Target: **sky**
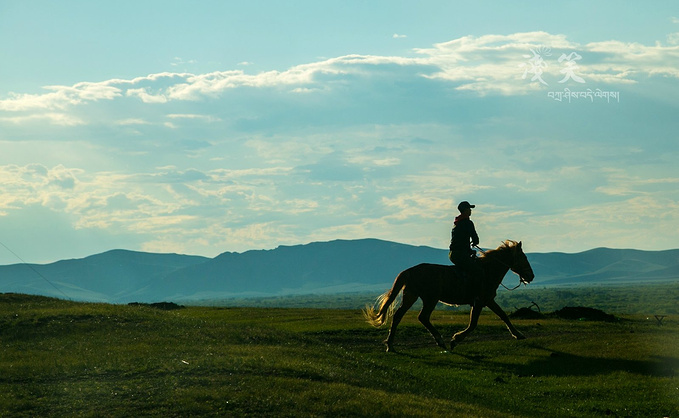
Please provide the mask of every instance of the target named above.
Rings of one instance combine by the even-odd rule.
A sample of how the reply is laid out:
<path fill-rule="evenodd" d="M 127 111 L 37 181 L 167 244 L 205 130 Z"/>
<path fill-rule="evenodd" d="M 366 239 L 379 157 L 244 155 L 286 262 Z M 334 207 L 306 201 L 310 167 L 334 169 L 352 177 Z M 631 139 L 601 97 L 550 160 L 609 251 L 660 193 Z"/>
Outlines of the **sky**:
<path fill-rule="evenodd" d="M 472 216 L 484 248 L 495 248 L 505 239 L 521 240 L 527 252 L 578 252 L 598 247 L 658 250 L 679 248 L 679 7 L 674 1 L 640 2 L 590 1 L 557 2 L 536 9 L 535 2 L 477 1 L 128 1 L 0 1 L 0 264 L 41 263 L 83 257 L 113 249 L 214 256 L 227 251 L 239 252 L 338 239 L 374 238 L 447 249 L 458 202 L 466 200 L 476 205 Z"/>

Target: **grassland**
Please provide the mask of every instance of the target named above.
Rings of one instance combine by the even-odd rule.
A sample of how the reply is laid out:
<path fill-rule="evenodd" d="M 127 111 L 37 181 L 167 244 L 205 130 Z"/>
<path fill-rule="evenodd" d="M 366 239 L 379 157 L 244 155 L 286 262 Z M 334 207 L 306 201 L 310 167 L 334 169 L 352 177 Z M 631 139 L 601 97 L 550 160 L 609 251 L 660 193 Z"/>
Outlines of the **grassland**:
<path fill-rule="evenodd" d="M 679 281 L 666 283 L 583 286 L 544 287 L 531 285 L 510 291 L 499 288 L 497 300 L 500 305 L 510 310 L 530 306 L 535 302 L 544 311 L 554 311 L 567 306 L 584 306 L 596 308 L 614 314 L 679 315 Z M 205 300 L 198 303 L 204 306 L 276 307 L 315 308 L 360 309 L 369 301 L 373 300 L 377 295 L 373 293 L 345 293 L 337 295 L 310 295 L 246 298 L 234 298 L 223 300 Z M 466 311 L 468 307 L 454 308 L 440 305 L 438 309 L 444 309 L 456 311 Z M 390 286 L 386 285 L 384 291 Z"/>
<path fill-rule="evenodd" d="M 679 416 L 679 316 L 669 315 L 662 326 L 646 315 L 623 316 L 615 323 L 550 319 L 513 321 L 529 339 L 520 341 L 511 340 L 502 322 L 491 314 L 483 314 L 479 328 L 452 352 L 441 352 L 411 311 L 405 318 L 396 341 L 397 354 L 384 354 L 381 342 L 386 337 L 386 329 L 373 329 L 364 323 L 359 310 L 191 307 L 169 311 L 137 306 L 78 303 L 31 296 L 0 293 L 0 416 L 258 416 L 565 416 Z M 464 312 L 436 310 L 431 321 L 447 336 L 464 327 L 468 318 Z"/>

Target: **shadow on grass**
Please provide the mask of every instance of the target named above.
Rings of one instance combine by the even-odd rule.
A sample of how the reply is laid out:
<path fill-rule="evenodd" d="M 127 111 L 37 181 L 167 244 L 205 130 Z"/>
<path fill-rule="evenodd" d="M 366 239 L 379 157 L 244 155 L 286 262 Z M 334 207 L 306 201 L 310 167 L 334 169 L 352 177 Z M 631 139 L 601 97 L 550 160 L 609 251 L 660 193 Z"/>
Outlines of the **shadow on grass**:
<path fill-rule="evenodd" d="M 549 355 L 523 365 L 511 364 L 500 364 L 501 368 L 519 376 L 592 376 L 617 372 L 624 372 L 655 377 L 674 377 L 679 366 L 679 358 L 659 356 L 654 356 L 644 360 L 634 360 L 610 358 L 601 358 L 590 356 L 573 354 L 536 346 L 535 348 L 549 352 Z"/>
<path fill-rule="evenodd" d="M 519 376 L 553 376 L 557 377 L 578 376 L 594 376 L 618 372 L 622 372 L 653 377 L 676 377 L 679 373 L 679 357 L 653 356 L 643 359 L 601 358 L 595 353 L 574 354 L 548 348 L 529 342 L 525 348 L 544 354 L 522 364 L 498 362 L 495 358 L 499 353 L 473 350 L 450 350 L 445 352 L 435 346 L 433 340 L 426 331 L 414 326 L 404 328 L 399 334 L 394 353 L 388 354 L 441 366 L 440 359 L 434 361 L 431 356 L 437 349 L 440 354 L 467 360 L 466 365 L 454 361 L 451 365 L 460 368 L 476 368 L 482 363 L 493 368 Z M 386 337 L 385 333 L 374 330 L 361 331 L 352 330 L 341 332 L 323 333 L 333 343 L 352 347 L 356 351 L 372 352 L 383 349 L 380 337 Z M 507 338 L 506 331 L 497 327 L 500 331 L 477 335 L 473 344 L 478 344 L 482 341 L 490 341 L 507 339 L 508 344 L 512 339 Z M 427 352 L 419 352 L 424 348 Z"/>

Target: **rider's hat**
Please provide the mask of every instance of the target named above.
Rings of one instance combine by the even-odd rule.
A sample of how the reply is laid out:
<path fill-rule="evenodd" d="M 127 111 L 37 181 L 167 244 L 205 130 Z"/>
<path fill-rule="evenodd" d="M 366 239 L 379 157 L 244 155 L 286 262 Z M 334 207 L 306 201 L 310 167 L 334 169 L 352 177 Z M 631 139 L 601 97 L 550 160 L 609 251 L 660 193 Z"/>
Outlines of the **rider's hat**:
<path fill-rule="evenodd" d="M 458 206 L 458 210 L 461 212 L 465 211 L 467 209 L 471 208 L 475 208 L 475 205 L 471 205 L 470 203 L 466 201 L 462 201 Z"/>

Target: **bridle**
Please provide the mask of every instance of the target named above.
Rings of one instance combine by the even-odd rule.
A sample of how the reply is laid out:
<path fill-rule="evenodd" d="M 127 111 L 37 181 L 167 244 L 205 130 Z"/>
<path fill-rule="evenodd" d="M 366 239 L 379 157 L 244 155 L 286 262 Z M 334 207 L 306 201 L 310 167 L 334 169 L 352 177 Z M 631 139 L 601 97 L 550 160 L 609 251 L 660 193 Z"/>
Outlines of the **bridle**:
<path fill-rule="evenodd" d="M 528 283 L 519 272 L 515 271 L 513 267 L 503 261 L 498 259 L 497 257 L 489 256 L 487 252 L 482 249 L 477 245 L 471 245 L 480 251 L 484 256 L 497 262 L 505 266 L 510 270 L 515 273 L 519 276 L 519 283 L 515 287 L 511 288 L 508 287 L 501 282 L 500 281 L 500 285 L 509 291 L 517 290 L 522 284 L 527 285 Z"/>

